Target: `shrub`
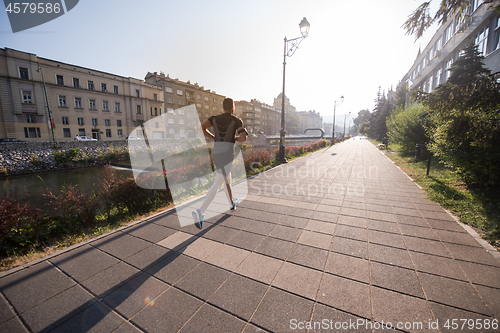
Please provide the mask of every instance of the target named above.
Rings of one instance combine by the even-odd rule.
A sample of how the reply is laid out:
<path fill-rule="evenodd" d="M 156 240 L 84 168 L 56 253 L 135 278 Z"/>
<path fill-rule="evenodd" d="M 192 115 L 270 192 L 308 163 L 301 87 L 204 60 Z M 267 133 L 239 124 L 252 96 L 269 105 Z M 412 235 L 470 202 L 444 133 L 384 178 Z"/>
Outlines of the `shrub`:
<path fill-rule="evenodd" d="M 407 109 L 398 108 L 387 120 L 388 136 L 390 140 L 401 145 L 401 151 L 406 154 L 413 153 L 415 150 L 416 143 L 428 143 L 430 139 L 426 132 L 426 128 L 429 128 L 430 122 L 428 115 L 428 110 L 422 106 L 418 105 L 414 105 Z"/>

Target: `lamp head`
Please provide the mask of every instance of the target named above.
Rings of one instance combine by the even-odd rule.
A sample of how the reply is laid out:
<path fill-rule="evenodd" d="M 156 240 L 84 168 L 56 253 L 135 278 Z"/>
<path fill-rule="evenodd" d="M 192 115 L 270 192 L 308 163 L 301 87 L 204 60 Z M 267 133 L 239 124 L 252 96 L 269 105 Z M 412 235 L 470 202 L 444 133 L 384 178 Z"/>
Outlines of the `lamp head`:
<path fill-rule="evenodd" d="M 344 100 L 344 96 L 341 96 L 341 102 L 345 101 Z"/>
<path fill-rule="evenodd" d="M 300 23 L 299 25 L 300 29 L 300 31 L 303 37 L 306 37 L 308 35 L 309 31 L 310 25 L 306 18 L 304 17 Z"/>

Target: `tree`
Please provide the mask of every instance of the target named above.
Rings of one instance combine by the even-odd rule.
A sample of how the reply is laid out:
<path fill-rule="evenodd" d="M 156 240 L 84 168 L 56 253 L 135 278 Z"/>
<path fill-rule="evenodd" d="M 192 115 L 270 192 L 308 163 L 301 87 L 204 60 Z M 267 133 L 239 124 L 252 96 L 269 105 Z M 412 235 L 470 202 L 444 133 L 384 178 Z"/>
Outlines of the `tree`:
<path fill-rule="evenodd" d="M 406 34 L 415 36 L 415 41 L 423 35 L 424 31 L 430 27 L 434 22 L 438 21 L 439 25 L 445 23 L 450 16 L 456 13 L 465 20 L 466 15 L 471 4 L 471 0 L 441 0 L 441 4 L 437 12 L 432 17 L 430 14 L 430 4 L 432 0 L 425 1 L 410 15 L 403 25 L 404 29 L 406 30 Z M 492 9 L 500 13 L 500 4 L 498 4 L 498 0 L 483 0 L 483 4 L 489 4 L 489 9 Z"/>
<path fill-rule="evenodd" d="M 476 46 L 469 43 L 462 54 L 452 66 L 452 72 L 448 81 L 440 85 L 431 93 L 426 93 L 419 91 L 410 93 L 417 101 L 429 108 L 430 116 L 437 127 L 432 136 L 433 142 L 429 149 L 449 166 L 453 167 L 469 183 L 476 183 L 492 186 L 500 186 L 500 90 L 499 73 L 491 75 L 482 63 L 483 57 L 478 54 Z"/>
<path fill-rule="evenodd" d="M 401 145 L 401 151 L 408 154 L 414 152 L 417 143 L 430 143 L 430 138 L 427 130 L 431 127 L 427 109 L 420 105 L 415 104 L 407 109 L 401 107 L 397 108 L 387 120 L 388 138 L 392 141 Z"/>
<path fill-rule="evenodd" d="M 381 141 L 386 136 L 387 132 L 387 128 L 386 121 L 389 116 L 394 109 L 394 105 L 391 101 L 386 98 L 384 93 L 381 94 L 379 90 L 379 92 L 376 101 L 376 105 L 372 116 L 370 130 L 371 128 L 371 136 Z"/>
<path fill-rule="evenodd" d="M 357 116 L 353 121 L 352 132 L 354 132 L 365 133 L 360 131 L 361 125 L 363 123 L 367 120 L 370 119 L 371 115 L 370 111 L 368 109 L 364 109 L 364 110 L 359 111 Z"/>

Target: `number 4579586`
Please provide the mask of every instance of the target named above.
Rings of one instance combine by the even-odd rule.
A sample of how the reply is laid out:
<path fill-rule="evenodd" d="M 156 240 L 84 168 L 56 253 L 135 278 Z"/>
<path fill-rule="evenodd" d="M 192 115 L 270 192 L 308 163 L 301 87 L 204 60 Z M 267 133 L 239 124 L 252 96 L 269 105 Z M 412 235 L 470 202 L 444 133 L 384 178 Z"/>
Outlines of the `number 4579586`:
<path fill-rule="evenodd" d="M 472 330 L 483 329 L 487 330 L 492 329 L 496 330 L 499 326 L 499 323 L 497 319 L 490 320 L 486 318 L 487 319 L 450 319 L 446 320 L 444 327 L 448 329 L 457 330 Z"/>
<path fill-rule="evenodd" d="M 24 14 L 28 12 L 32 14 L 37 13 L 41 13 L 39 14 L 45 13 L 49 14 L 54 13 L 58 14 L 61 10 L 61 7 L 59 3 L 54 4 L 50 3 L 10 3 L 6 8 L 6 12 L 10 13 L 19 14 Z"/>

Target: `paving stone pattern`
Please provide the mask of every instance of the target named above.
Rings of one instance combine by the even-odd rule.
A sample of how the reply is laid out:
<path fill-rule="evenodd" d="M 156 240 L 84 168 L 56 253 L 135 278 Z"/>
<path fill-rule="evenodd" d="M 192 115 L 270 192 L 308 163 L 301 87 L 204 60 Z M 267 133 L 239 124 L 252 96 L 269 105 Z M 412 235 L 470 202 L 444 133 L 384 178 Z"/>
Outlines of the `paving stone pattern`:
<path fill-rule="evenodd" d="M 368 141 L 357 138 L 314 153 L 263 173 L 249 181 L 249 194 L 236 211 L 211 218 L 200 231 L 193 226 L 181 228 L 173 211 L 163 214 L 0 276 L 0 332 L 316 332 L 386 332 L 382 324 L 403 325 L 399 331 L 418 332 L 457 332 L 445 326 L 446 321 L 468 319 L 475 329 L 466 332 L 499 331 L 477 326 L 500 319 L 500 262 L 439 206 L 427 200 L 423 191 Z"/>

